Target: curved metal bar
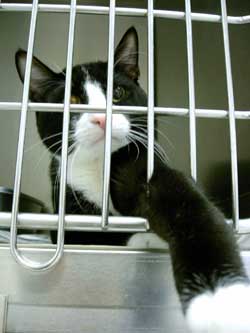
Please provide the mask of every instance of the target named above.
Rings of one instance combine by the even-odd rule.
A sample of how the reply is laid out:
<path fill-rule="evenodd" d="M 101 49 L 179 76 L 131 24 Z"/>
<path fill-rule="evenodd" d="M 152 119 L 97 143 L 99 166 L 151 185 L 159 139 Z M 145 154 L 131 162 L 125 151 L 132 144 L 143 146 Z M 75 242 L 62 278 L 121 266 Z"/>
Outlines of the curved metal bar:
<path fill-rule="evenodd" d="M 71 78 L 73 55 L 73 48 L 76 12 L 76 0 L 71 0 L 70 23 L 69 28 L 67 61 L 66 80 L 63 125 L 62 157 L 60 182 L 59 205 L 58 232 L 56 250 L 54 256 L 46 262 L 40 263 L 31 260 L 20 254 L 17 248 L 17 215 L 19 203 L 19 199 L 21 178 L 21 172 L 22 164 L 26 122 L 28 106 L 29 88 L 32 60 L 32 56 L 34 43 L 35 31 L 38 8 L 38 0 L 34 0 L 33 5 L 31 20 L 28 48 L 26 67 L 24 87 L 19 140 L 17 162 L 15 182 L 13 204 L 12 213 L 10 246 L 12 255 L 17 262 L 22 266 L 33 271 L 45 271 L 51 268 L 57 264 L 63 255 L 64 243 L 65 203 L 66 182 L 67 164 L 68 138 L 68 133 L 70 114 L 69 110 L 71 89 Z"/>
<path fill-rule="evenodd" d="M 32 59 L 35 35 L 37 17 L 38 9 L 38 0 L 33 0 L 32 11 L 30 25 L 30 29 L 28 45 L 28 49 L 26 63 L 24 84 L 22 102 L 20 122 L 19 135 L 17 154 L 16 165 L 13 200 L 12 209 L 11 227 L 10 246 L 10 250 L 12 255 L 17 262 L 24 267 L 29 268 L 37 263 L 28 263 L 27 260 L 20 255 L 17 248 L 17 218 L 19 206 L 19 200 L 21 184 L 21 180 L 23 159 L 24 148 L 27 116 L 28 108 L 29 90 L 31 73 Z"/>

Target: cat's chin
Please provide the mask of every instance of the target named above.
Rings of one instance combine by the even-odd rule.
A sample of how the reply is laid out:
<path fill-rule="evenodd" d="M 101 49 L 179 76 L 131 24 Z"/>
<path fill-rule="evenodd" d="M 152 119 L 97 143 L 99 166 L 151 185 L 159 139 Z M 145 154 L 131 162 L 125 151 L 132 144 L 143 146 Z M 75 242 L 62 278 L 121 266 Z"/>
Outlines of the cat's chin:
<path fill-rule="evenodd" d="M 84 159 L 84 161 L 88 160 L 87 161 L 99 159 L 104 157 L 105 142 L 105 138 L 104 136 L 96 139 L 91 142 L 86 143 L 86 142 L 77 144 L 76 147 L 72 153 L 72 155 L 77 155 L 77 158 Z M 111 153 L 113 153 L 124 147 L 129 144 L 129 142 L 126 137 L 122 138 L 112 137 L 111 149 Z"/>

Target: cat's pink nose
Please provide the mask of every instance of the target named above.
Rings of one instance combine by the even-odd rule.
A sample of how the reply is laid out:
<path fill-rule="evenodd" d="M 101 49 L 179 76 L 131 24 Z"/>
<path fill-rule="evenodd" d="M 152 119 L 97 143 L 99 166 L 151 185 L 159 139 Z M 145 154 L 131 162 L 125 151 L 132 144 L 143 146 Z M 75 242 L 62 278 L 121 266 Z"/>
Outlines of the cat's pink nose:
<path fill-rule="evenodd" d="M 91 122 L 96 125 L 100 127 L 100 128 L 104 130 L 105 129 L 106 119 L 106 115 L 102 114 L 95 114 L 97 115 L 93 115 L 91 118 Z"/>

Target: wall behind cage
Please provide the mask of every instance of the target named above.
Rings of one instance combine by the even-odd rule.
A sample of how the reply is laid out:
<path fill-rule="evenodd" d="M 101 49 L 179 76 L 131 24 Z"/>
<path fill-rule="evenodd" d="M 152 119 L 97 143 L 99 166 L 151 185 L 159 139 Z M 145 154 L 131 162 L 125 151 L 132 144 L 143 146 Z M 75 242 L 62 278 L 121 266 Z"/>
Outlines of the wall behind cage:
<path fill-rule="evenodd" d="M 157 106 L 188 108 L 188 81 L 185 22 L 172 20 L 156 19 L 156 59 L 157 63 L 156 70 Z M 193 22 L 194 69 L 195 77 L 196 108 L 217 109 L 228 110 L 226 79 L 222 29 L 221 24 L 215 24 L 200 22 Z M 230 168 L 230 148 L 229 127 L 227 119 L 205 119 L 197 118 L 197 148 L 198 180 L 212 195 L 220 191 L 219 196 L 230 200 L 230 185 L 231 181 Z M 234 83 L 235 105 L 237 110 L 250 110 L 250 96 L 249 92 L 250 82 L 250 47 L 249 43 L 250 25 L 229 25 L 231 48 L 231 57 Z M 189 147 L 189 122 L 187 118 L 179 117 L 160 117 L 158 119 L 158 127 L 161 132 L 168 136 L 168 140 L 159 133 L 160 141 L 168 152 L 170 164 L 189 173 L 190 168 Z M 250 191 L 250 178 L 248 170 L 250 170 L 250 155 L 249 144 L 250 122 L 246 120 L 237 120 L 238 157 L 240 184 L 240 192 L 242 196 Z"/>

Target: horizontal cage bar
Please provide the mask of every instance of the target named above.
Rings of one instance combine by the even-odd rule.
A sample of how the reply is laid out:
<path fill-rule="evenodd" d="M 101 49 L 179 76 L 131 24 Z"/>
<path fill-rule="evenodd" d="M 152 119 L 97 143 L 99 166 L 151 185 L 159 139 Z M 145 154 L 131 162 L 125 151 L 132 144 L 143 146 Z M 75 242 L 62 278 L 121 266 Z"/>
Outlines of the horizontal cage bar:
<path fill-rule="evenodd" d="M 45 214 L 23 213 L 19 213 L 17 217 L 18 223 L 18 228 L 22 229 L 50 230 L 56 230 L 58 222 L 58 215 L 54 214 Z M 108 224 L 104 231 L 129 232 L 144 232 L 149 229 L 149 225 L 147 220 L 143 218 L 137 217 L 120 217 L 110 216 L 108 219 Z M 102 220 L 101 216 L 83 215 L 65 215 L 65 230 L 86 231 L 103 231 Z M 0 212 L 0 227 L 8 228 L 10 227 L 11 213 L 5 212 Z"/>
<path fill-rule="evenodd" d="M 17 217 L 18 225 L 19 229 L 44 230 L 57 230 L 58 214 L 53 214 L 19 213 Z M 106 227 L 104 232 L 145 232 L 150 229 L 149 223 L 145 218 L 138 217 L 109 216 L 107 229 Z M 84 215 L 65 215 L 65 230 L 76 231 L 103 231 L 102 222 L 102 216 Z M 245 234 L 250 233 L 250 217 L 245 219 L 239 219 L 239 229 L 237 234 Z M 7 212 L 0 212 L 0 228 L 10 228 L 11 213 Z M 233 220 L 229 219 L 226 221 L 231 225 L 233 224 Z"/>
<path fill-rule="evenodd" d="M 109 15 L 109 7 L 105 6 L 90 6 L 78 5 L 76 8 L 77 13 L 96 14 Z M 160 10 L 155 9 L 153 12 L 154 17 L 163 18 L 175 19 L 180 20 L 185 20 L 185 12 L 180 11 Z M 222 19 L 221 15 L 214 14 L 198 13 L 191 13 L 191 19 L 194 21 L 207 22 L 216 23 L 220 23 Z M 117 7 L 115 10 L 116 15 L 125 16 L 147 16 L 147 9 L 137 8 L 133 8 Z M 49 12 L 66 13 L 70 11 L 70 5 L 50 4 L 39 4 L 38 9 L 41 12 Z M 29 12 L 32 8 L 32 4 L 20 4 L 0 3 L 0 11 L 20 11 Z M 228 16 L 228 23 L 233 24 L 246 24 L 250 23 L 250 15 L 246 15 L 244 16 Z"/>
<path fill-rule="evenodd" d="M 29 102 L 28 105 L 28 109 L 33 112 L 37 111 L 46 112 L 63 112 L 63 104 L 47 103 L 37 103 Z M 228 118 L 228 114 L 229 114 L 227 110 L 213 109 L 195 109 L 196 117 L 205 118 Z M 188 116 L 189 112 L 188 108 L 161 107 L 160 107 L 154 107 L 154 113 L 158 115 Z M 102 107 L 98 107 L 82 104 L 70 104 L 70 112 L 82 112 L 105 113 L 106 108 Z M 125 113 L 132 114 L 130 113 L 146 114 L 148 111 L 147 107 L 129 106 L 112 106 L 113 113 Z M 21 102 L 0 102 L 0 111 L 16 111 L 21 109 Z M 250 110 L 243 111 L 241 110 L 235 110 L 235 119 L 250 119 Z"/>

